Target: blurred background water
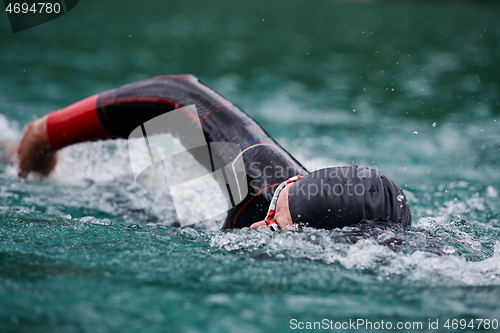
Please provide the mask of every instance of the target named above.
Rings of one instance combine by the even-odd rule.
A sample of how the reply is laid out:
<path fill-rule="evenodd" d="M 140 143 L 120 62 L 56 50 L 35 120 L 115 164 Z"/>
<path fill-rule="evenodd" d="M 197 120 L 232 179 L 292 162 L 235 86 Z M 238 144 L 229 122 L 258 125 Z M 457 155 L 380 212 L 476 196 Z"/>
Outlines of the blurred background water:
<path fill-rule="evenodd" d="M 500 60 L 500 4 L 494 1 L 391 1 L 353 2 L 289 0 L 239 2 L 231 1 L 112 1 L 82 0 L 71 12 L 44 25 L 12 34 L 6 15 L 0 18 L 0 141 L 11 142 L 20 139 L 22 127 L 35 118 L 96 93 L 154 75 L 192 73 L 251 115 L 281 144 L 311 170 L 325 166 L 353 164 L 378 168 L 402 186 L 410 200 L 414 226 L 406 230 L 359 226 L 330 231 L 307 230 L 303 232 L 270 234 L 247 229 L 227 232 L 169 227 L 175 221 L 172 203 L 165 200 L 165 193 L 141 190 L 133 184 L 125 141 L 87 143 L 64 149 L 56 172 L 47 179 L 18 179 L 6 147 L 0 152 L 0 332 L 281 332 L 290 330 L 290 320 L 307 321 L 363 319 L 374 321 L 423 322 L 423 331 L 429 331 L 428 320 L 439 320 L 443 332 L 446 319 L 500 319 L 499 166 Z M 461 331 L 479 331 L 470 327 Z"/>

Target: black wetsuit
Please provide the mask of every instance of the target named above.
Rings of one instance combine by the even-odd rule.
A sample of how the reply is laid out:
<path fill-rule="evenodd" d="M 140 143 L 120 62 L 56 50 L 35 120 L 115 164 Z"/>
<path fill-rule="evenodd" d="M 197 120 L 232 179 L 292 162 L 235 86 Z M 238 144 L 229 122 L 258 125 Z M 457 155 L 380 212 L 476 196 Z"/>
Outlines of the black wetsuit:
<path fill-rule="evenodd" d="M 207 142 L 228 142 L 236 144 L 243 153 L 249 193 L 242 202 L 228 212 L 223 228 L 237 228 L 248 227 L 253 223 L 264 219 L 275 188 L 281 182 L 298 174 L 305 175 L 307 170 L 270 137 L 257 123 L 241 110 L 212 90 L 202 84 L 193 75 L 166 75 L 143 80 L 101 93 L 97 100 L 97 111 L 102 124 L 112 135 L 125 139 L 136 127 L 157 116 L 176 109 L 194 104 L 197 109 L 203 131 Z M 174 131 L 171 135 L 178 136 L 183 135 Z"/>

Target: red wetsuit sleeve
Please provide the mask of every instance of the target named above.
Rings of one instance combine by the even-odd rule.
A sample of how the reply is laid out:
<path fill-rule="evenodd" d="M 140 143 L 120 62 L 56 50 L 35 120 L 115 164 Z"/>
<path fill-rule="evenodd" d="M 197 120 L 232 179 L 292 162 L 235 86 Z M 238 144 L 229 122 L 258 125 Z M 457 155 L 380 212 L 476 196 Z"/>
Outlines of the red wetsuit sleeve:
<path fill-rule="evenodd" d="M 49 140 L 52 146 L 57 149 L 73 144 L 88 141 L 93 141 L 103 139 L 114 138 L 104 127 L 98 115 L 96 106 L 99 94 L 96 94 L 64 108 L 49 114 L 47 120 L 47 132 Z"/>

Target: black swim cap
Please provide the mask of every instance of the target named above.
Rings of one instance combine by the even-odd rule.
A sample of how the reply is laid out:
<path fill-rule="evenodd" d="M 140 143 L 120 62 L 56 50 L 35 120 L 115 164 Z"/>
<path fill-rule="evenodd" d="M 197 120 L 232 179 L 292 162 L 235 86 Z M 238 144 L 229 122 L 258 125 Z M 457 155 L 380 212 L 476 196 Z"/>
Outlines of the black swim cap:
<path fill-rule="evenodd" d="M 411 213 L 409 209 L 407 199 L 402 189 L 393 181 L 383 174 L 372 169 L 354 166 L 335 167 L 318 170 L 304 176 L 290 187 L 288 194 L 289 208 L 293 223 L 301 223 L 310 227 L 328 229 L 339 228 L 368 220 L 384 221 L 398 223 L 405 227 L 411 225 Z"/>

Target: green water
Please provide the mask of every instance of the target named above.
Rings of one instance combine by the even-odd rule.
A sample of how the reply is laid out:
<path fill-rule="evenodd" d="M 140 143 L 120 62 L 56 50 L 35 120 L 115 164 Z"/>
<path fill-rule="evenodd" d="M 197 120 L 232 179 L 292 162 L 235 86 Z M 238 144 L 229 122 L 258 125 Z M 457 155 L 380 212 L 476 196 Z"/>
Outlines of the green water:
<path fill-rule="evenodd" d="M 65 149 L 55 173 L 48 179 L 19 180 L 4 148 L 0 165 L 0 332 L 290 332 L 290 320 L 308 322 L 326 319 L 338 322 L 361 319 L 377 322 L 423 322 L 423 328 L 409 331 L 454 331 L 443 326 L 447 319 L 500 319 L 500 224 L 499 220 L 500 92 L 500 5 L 493 1 L 392 1 L 382 2 L 288 1 L 110 1 L 82 0 L 71 12 L 49 23 L 14 35 L 10 30 L 6 15 L 0 17 L 0 140 L 19 140 L 22 127 L 34 118 L 98 92 L 151 76 L 169 73 L 192 73 L 246 111 L 309 169 L 335 165 L 354 164 L 379 168 L 402 186 L 410 200 L 414 223 L 413 228 L 389 230 L 366 226 L 329 231 L 307 230 L 303 232 L 269 234 L 249 229 L 226 232 L 169 227 L 174 221 L 173 204 L 160 192 L 147 192 L 134 185 L 125 141 L 88 143 Z M 467 327 L 460 332 L 496 331 L 476 328 Z M 429 329 L 428 321 L 439 321 L 439 330 Z"/>

